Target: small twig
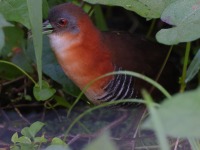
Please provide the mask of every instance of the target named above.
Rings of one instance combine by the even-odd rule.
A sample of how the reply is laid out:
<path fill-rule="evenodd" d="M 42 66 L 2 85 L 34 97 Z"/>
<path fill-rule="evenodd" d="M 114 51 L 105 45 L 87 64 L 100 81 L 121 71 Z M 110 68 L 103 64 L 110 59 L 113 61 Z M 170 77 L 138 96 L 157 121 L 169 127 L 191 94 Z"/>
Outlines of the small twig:
<path fill-rule="evenodd" d="M 42 113 L 41 120 L 42 121 L 45 119 L 46 109 L 44 106 Z"/>
<path fill-rule="evenodd" d="M 175 143 L 174 150 L 177 150 L 178 149 L 179 141 L 180 141 L 178 137 Z"/>
<path fill-rule="evenodd" d="M 120 118 L 116 120 L 104 127 L 105 128 L 100 129 L 100 131 L 96 132 L 99 134 L 106 131 L 107 130 L 108 130 L 115 127 L 119 124 L 124 120 L 127 118 L 127 113 L 125 110 L 125 112 Z"/>
<path fill-rule="evenodd" d="M 56 110 L 51 104 L 49 101 L 46 101 L 45 104 L 46 107 L 48 105 L 55 113 L 58 118 L 59 121 L 61 122 L 62 121 L 59 116 L 58 112 Z"/>
<path fill-rule="evenodd" d="M 142 114 L 141 118 L 138 123 L 138 125 L 133 136 L 133 138 L 136 138 L 139 130 L 140 126 L 139 126 L 145 117 L 147 113 L 147 109 L 145 108 L 143 113 Z"/>
<path fill-rule="evenodd" d="M 14 107 L 15 110 L 20 117 L 26 122 L 30 125 L 31 123 L 30 124 L 29 120 L 26 119 L 21 113 L 18 108 Z"/>
<path fill-rule="evenodd" d="M 78 134 L 70 140 L 67 144 L 70 145 L 82 137 L 85 137 L 85 134 Z M 91 133 L 91 135 L 92 135 L 92 134 Z"/>
<path fill-rule="evenodd" d="M 5 86 L 13 83 L 22 79 L 26 77 L 27 76 L 22 76 L 20 77 L 19 77 L 13 80 L 5 82 L 0 84 L 0 86 Z"/>
<path fill-rule="evenodd" d="M 10 118 L 8 116 L 1 107 L 0 110 L 0 111 L 7 121 L 8 122 L 10 122 Z"/>
<path fill-rule="evenodd" d="M 134 133 L 133 138 L 133 139 L 137 139 L 135 138 L 137 137 L 140 127 L 140 125 L 142 121 L 146 115 L 147 111 L 147 109 L 145 108 L 143 113 L 142 114 L 142 115 L 138 123 L 138 125 Z M 136 149 L 135 148 L 135 140 L 134 141 L 133 143 L 132 141 L 132 150 Z"/>
<path fill-rule="evenodd" d="M 158 80 L 159 80 L 162 73 L 167 63 L 173 48 L 173 46 L 171 46 L 169 50 L 163 63 L 156 77 L 155 81 L 158 82 Z M 149 92 L 152 93 L 155 88 L 154 86 L 151 86 L 151 88 Z"/>
<path fill-rule="evenodd" d="M 32 105 L 28 104 L 20 104 L 14 106 L 17 108 L 30 107 L 34 107 L 43 106 L 43 104 L 38 103 L 36 104 L 30 104 Z M 7 106 L 1 108 L 3 109 L 9 109 L 14 107 L 9 105 Z"/>
<path fill-rule="evenodd" d="M 0 129 L 7 129 L 9 131 L 16 132 L 20 132 L 22 130 L 20 129 L 19 129 L 11 127 L 7 127 L 7 125 L 4 125 L 0 124 Z"/>
<path fill-rule="evenodd" d="M 23 91 L 23 94 L 26 95 L 27 91 L 26 89 L 28 85 L 29 87 L 29 85 L 33 83 L 29 81 L 31 80 L 28 80 L 27 82 L 27 78 L 24 78 L 23 82 L 25 83 L 19 87 L 16 89 L 17 88 L 14 89 L 16 93 Z"/>

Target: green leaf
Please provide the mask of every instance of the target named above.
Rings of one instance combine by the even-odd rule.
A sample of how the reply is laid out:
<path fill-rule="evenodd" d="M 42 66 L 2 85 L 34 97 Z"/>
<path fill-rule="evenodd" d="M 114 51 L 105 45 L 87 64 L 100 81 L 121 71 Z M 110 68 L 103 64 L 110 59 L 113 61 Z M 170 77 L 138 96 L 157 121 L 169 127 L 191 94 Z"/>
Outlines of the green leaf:
<path fill-rule="evenodd" d="M 70 148 L 66 146 L 60 145 L 52 145 L 48 146 L 45 150 L 70 150 Z"/>
<path fill-rule="evenodd" d="M 30 20 L 31 28 L 33 37 L 33 41 L 35 52 L 37 67 L 38 76 L 39 80 L 39 85 L 41 89 L 42 85 L 42 47 L 43 43 L 42 32 L 42 1 L 40 0 L 27 0 L 29 16 Z"/>
<path fill-rule="evenodd" d="M 21 134 L 29 138 L 34 138 L 37 133 L 38 133 L 45 124 L 41 122 L 37 121 L 38 122 L 34 122 L 30 127 L 26 127 L 21 130 Z"/>
<path fill-rule="evenodd" d="M 6 21 L 3 15 L 1 13 L 0 15 L 0 28 L 11 26 L 13 26 L 13 25 Z"/>
<path fill-rule="evenodd" d="M 200 88 L 197 89 L 192 91 L 191 91 L 179 94 L 177 94 L 170 99 L 164 101 L 161 105 L 157 111 L 160 116 L 162 124 L 166 134 L 173 137 L 184 138 L 200 138 L 200 108 Z M 153 122 L 152 123 L 152 118 L 151 116 L 143 123 L 142 128 L 145 129 L 154 129 Z"/>
<path fill-rule="evenodd" d="M 92 9 L 92 6 L 90 4 L 86 3 L 84 3 L 84 5 L 82 7 L 83 10 L 87 13 L 91 12 L 90 13 L 90 14 L 94 12 L 90 9 Z M 78 2 L 74 1 L 72 2 L 76 4 L 77 5 L 81 3 L 77 1 Z"/>
<path fill-rule="evenodd" d="M 27 101 L 32 101 L 32 96 L 28 95 L 24 95 L 24 99 Z"/>
<path fill-rule="evenodd" d="M 27 137 L 25 136 L 21 136 L 23 137 L 19 137 L 17 141 L 18 142 L 24 144 L 32 144 L 31 140 Z"/>
<path fill-rule="evenodd" d="M 1 13 L 0 14 L 0 56 L 1 54 L 1 50 L 4 45 L 5 41 L 5 36 L 3 30 L 3 28 L 9 26 L 13 26 L 5 20 Z"/>
<path fill-rule="evenodd" d="M 10 150 L 21 150 L 19 146 L 17 145 L 13 145 L 15 146 L 10 146 Z"/>
<path fill-rule="evenodd" d="M 21 130 L 21 134 L 25 136 L 30 139 L 30 138 L 34 137 L 32 135 L 29 127 L 25 127 Z"/>
<path fill-rule="evenodd" d="M 16 131 L 16 134 L 15 132 L 11 138 L 11 140 L 14 144 L 15 143 L 18 141 L 18 133 Z"/>
<path fill-rule="evenodd" d="M 30 62 L 25 54 L 21 51 L 22 52 L 18 52 L 12 57 L 11 61 L 22 69 L 28 73 L 33 73 L 33 68 Z"/>
<path fill-rule="evenodd" d="M 51 145 L 46 148 L 45 150 L 56 150 L 54 149 L 59 150 L 70 150 L 70 149 L 66 143 L 62 140 L 59 138 L 56 137 L 52 139 Z"/>
<path fill-rule="evenodd" d="M 192 61 L 189 66 L 186 74 L 186 80 L 185 81 L 186 83 L 193 79 L 195 75 L 199 72 L 200 68 L 200 49 L 199 49 Z"/>
<path fill-rule="evenodd" d="M 1 0 L 0 3 L 0 13 L 2 13 L 6 19 L 6 20 L 10 21 L 14 21 L 19 22 L 25 26 L 30 29 L 30 25 L 29 21 L 27 5 L 26 0 Z"/>
<path fill-rule="evenodd" d="M 52 139 L 51 145 L 67 145 L 64 141 L 59 138 L 56 137 Z"/>
<path fill-rule="evenodd" d="M 110 139 L 109 132 L 105 132 L 90 144 L 86 146 L 83 150 L 118 150 L 118 149 L 113 141 Z"/>
<path fill-rule="evenodd" d="M 18 27 L 6 27 L 5 29 L 4 27 L 5 39 L 5 44 L 1 51 L 0 50 L 0 55 L 4 57 L 8 57 L 11 53 L 15 52 L 16 53 L 20 51 L 22 51 L 22 45 L 24 42 L 24 33 L 22 29 Z"/>
<path fill-rule="evenodd" d="M 50 98 L 55 94 L 56 90 L 50 87 L 48 83 L 49 82 L 43 81 L 42 82 L 42 88 L 41 88 L 37 85 L 34 86 L 33 91 L 34 96 L 36 99 L 36 100 L 40 101 L 44 101 L 49 99 Z"/>
<path fill-rule="evenodd" d="M 58 106 L 62 106 L 68 108 L 70 108 L 71 105 L 66 101 L 66 99 L 60 96 L 54 96 L 54 98 L 56 102 L 53 106 L 54 107 Z"/>
<path fill-rule="evenodd" d="M 102 11 L 101 6 L 97 5 L 94 7 L 94 9 L 95 23 L 98 28 L 102 31 L 107 31 L 108 29 L 104 16 Z"/>
<path fill-rule="evenodd" d="M 150 19 L 155 18 L 159 18 L 161 14 L 167 5 L 177 0 L 139 0 L 120 0 L 83 0 L 92 4 L 99 4 L 115 6 L 120 6 L 128 10 L 134 11 L 135 12 L 143 17 Z"/>
<path fill-rule="evenodd" d="M 32 137 L 36 137 L 35 136 L 42 128 L 45 124 L 39 121 L 34 122 L 32 125 L 31 123 L 30 130 Z"/>
<path fill-rule="evenodd" d="M 190 143 L 191 147 L 192 150 L 199 150 L 200 148 L 200 143 L 199 139 L 195 139 L 192 138 L 188 139 Z"/>
<path fill-rule="evenodd" d="M 43 9 L 42 10 L 43 18 L 47 18 L 48 17 L 49 7 L 47 0 L 42 0 L 43 3 L 42 4 Z"/>
<path fill-rule="evenodd" d="M 40 137 L 35 137 L 34 140 L 35 143 L 46 143 L 47 141 L 47 140 L 44 136 L 44 135 Z"/>
<path fill-rule="evenodd" d="M 36 150 L 37 148 L 36 144 L 35 146 L 34 143 L 28 144 L 24 143 L 20 143 L 20 150 Z"/>
<path fill-rule="evenodd" d="M 165 22 L 169 24 L 174 26 L 174 27 L 167 29 L 163 29 L 158 32 L 156 36 L 157 40 L 161 43 L 169 45 L 177 44 L 181 42 L 189 42 L 198 39 L 200 36 L 200 29 L 199 31 L 200 22 L 199 17 L 200 19 L 200 4 L 198 0 L 177 0 L 166 8 L 161 16 L 161 19 Z"/>

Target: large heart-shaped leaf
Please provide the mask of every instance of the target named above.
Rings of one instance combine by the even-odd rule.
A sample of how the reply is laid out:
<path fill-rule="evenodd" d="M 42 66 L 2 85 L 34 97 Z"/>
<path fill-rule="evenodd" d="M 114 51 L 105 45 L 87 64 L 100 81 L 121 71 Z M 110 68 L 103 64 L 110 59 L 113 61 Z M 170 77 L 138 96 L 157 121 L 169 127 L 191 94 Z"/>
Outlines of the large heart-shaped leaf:
<path fill-rule="evenodd" d="M 156 36 L 157 40 L 161 43 L 169 45 L 177 44 L 181 42 L 187 42 L 195 40 L 199 38 L 200 36 L 200 32 L 199 28 L 200 24 L 200 4 L 199 0 L 178 0 L 173 3 L 172 3 L 166 8 L 161 16 L 161 19 L 165 22 L 169 24 L 174 26 L 174 27 L 167 29 L 163 29 L 158 32 Z"/>
<path fill-rule="evenodd" d="M 18 22 L 22 24 L 29 29 L 30 29 L 30 23 L 28 15 L 27 0 L 0 0 L 0 13 L 2 13 L 6 19 L 6 20 L 11 21 L 13 21 Z M 42 0 L 43 4 L 43 17 L 46 18 L 47 16 L 48 8 L 48 4 L 46 0 Z M 37 10 L 38 8 L 36 7 L 35 9 Z"/>
<path fill-rule="evenodd" d="M 1 0 L 0 3 L 0 13 L 2 13 L 6 19 L 6 20 L 10 21 L 14 21 L 19 22 L 28 28 L 30 28 L 29 18 L 28 15 L 28 11 L 27 4 L 26 0 Z"/>
<path fill-rule="evenodd" d="M 171 136 L 181 138 L 200 138 L 200 89 L 199 87 L 198 89 L 191 91 L 175 95 L 170 99 L 164 101 L 161 105 L 157 111 L 161 120 L 164 130 L 165 134 Z M 142 129 L 153 129 L 154 127 L 152 122 L 151 115 L 144 123 L 142 127 L 144 128 Z"/>
<path fill-rule="evenodd" d="M 101 4 L 115 6 L 120 6 L 128 10 L 134 11 L 135 12 L 143 17 L 150 19 L 155 18 L 159 18 L 161 14 L 167 5 L 177 0 L 122 0 L 124 1 L 120 0 L 83 0 L 85 1 L 94 4 Z"/>
<path fill-rule="evenodd" d="M 42 87 L 38 86 L 40 85 L 35 85 L 33 89 L 33 93 L 36 99 L 36 100 L 40 101 L 44 101 L 49 99 L 50 98 L 55 94 L 56 90 L 50 87 L 50 86 L 47 82 L 43 80 L 42 83 Z"/>

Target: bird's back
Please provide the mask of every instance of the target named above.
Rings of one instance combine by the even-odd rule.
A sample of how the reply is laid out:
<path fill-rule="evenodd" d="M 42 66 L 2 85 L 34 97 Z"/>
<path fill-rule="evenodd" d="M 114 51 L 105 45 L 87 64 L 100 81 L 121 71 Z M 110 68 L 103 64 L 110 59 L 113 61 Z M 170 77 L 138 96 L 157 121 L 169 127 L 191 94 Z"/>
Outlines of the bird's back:
<path fill-rule="evenodd" d="M 104 32 L 103 35 L 104 42 L 105 42 L 111 52 L 113 57 L 112 57 L 114 64 L 115 64 L 121 67 L 125 70 L 127 70 L 141 73 L 155 80 L 163 64 L 168 52 L 169 48 L 169 47 L 153 42 L 151 42 L 147 40 L 143 37 L 137 35 L 133 35 L 128 33 L 122 32 Z M 171 57 L 168 61 L 164 70 L 160 77 L 159 82 L 171 92 L 173 93 L 173 92 L 177 91 L 178 79 L 179 73 L 175 63 L 176 63 Z M 140 89 L 145 88 L 149 88 L 150 90 L 150 84 L 148 87 L 147 83 L 137 79 L 135 85 L 139 91 Z"/>

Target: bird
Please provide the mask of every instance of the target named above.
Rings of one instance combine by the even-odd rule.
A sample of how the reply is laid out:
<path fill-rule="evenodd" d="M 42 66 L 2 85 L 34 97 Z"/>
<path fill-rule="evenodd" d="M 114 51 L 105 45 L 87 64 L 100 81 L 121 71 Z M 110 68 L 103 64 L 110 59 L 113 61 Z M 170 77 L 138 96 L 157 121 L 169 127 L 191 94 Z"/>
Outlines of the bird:
<path fill-rule="evenodd" d="M 83 11 L 82 8 L 69 2 L 67 3 L 60 4 L 50 9 L 47 20 L 43 24 L 43 32 L 51 31 L 48 35 L 51 47 L 57 59 L 65 74 L 66 74 L 82 91 L 86 85 L 98 77 L 111 72 L 125 70 L 138 72 L 152 78 L 155 78 L 159 71 L 168 52 L 165 47 L 160 44 L 148 41 L 144 37 L 123 32 L 114 31 L 102 32 L 96 27 L 88 15 L 88 14 Z M 147 83 L 132 76 L 124 74 L 118 74 L 116 75 L 111 75 L 103 78 L 97 81 L 88 87 L 84 93 L 91 102 L 96 105 L 103 103 L 120 99 L 136 98 L 140 97 L 140 89 L 150 87 Z M 174 65 L 169 61 L 167 66 L 165 69 L 167 73 L 161 75 L 165 84 L 171 82 L 169 79 L 174 78 Z"/>

